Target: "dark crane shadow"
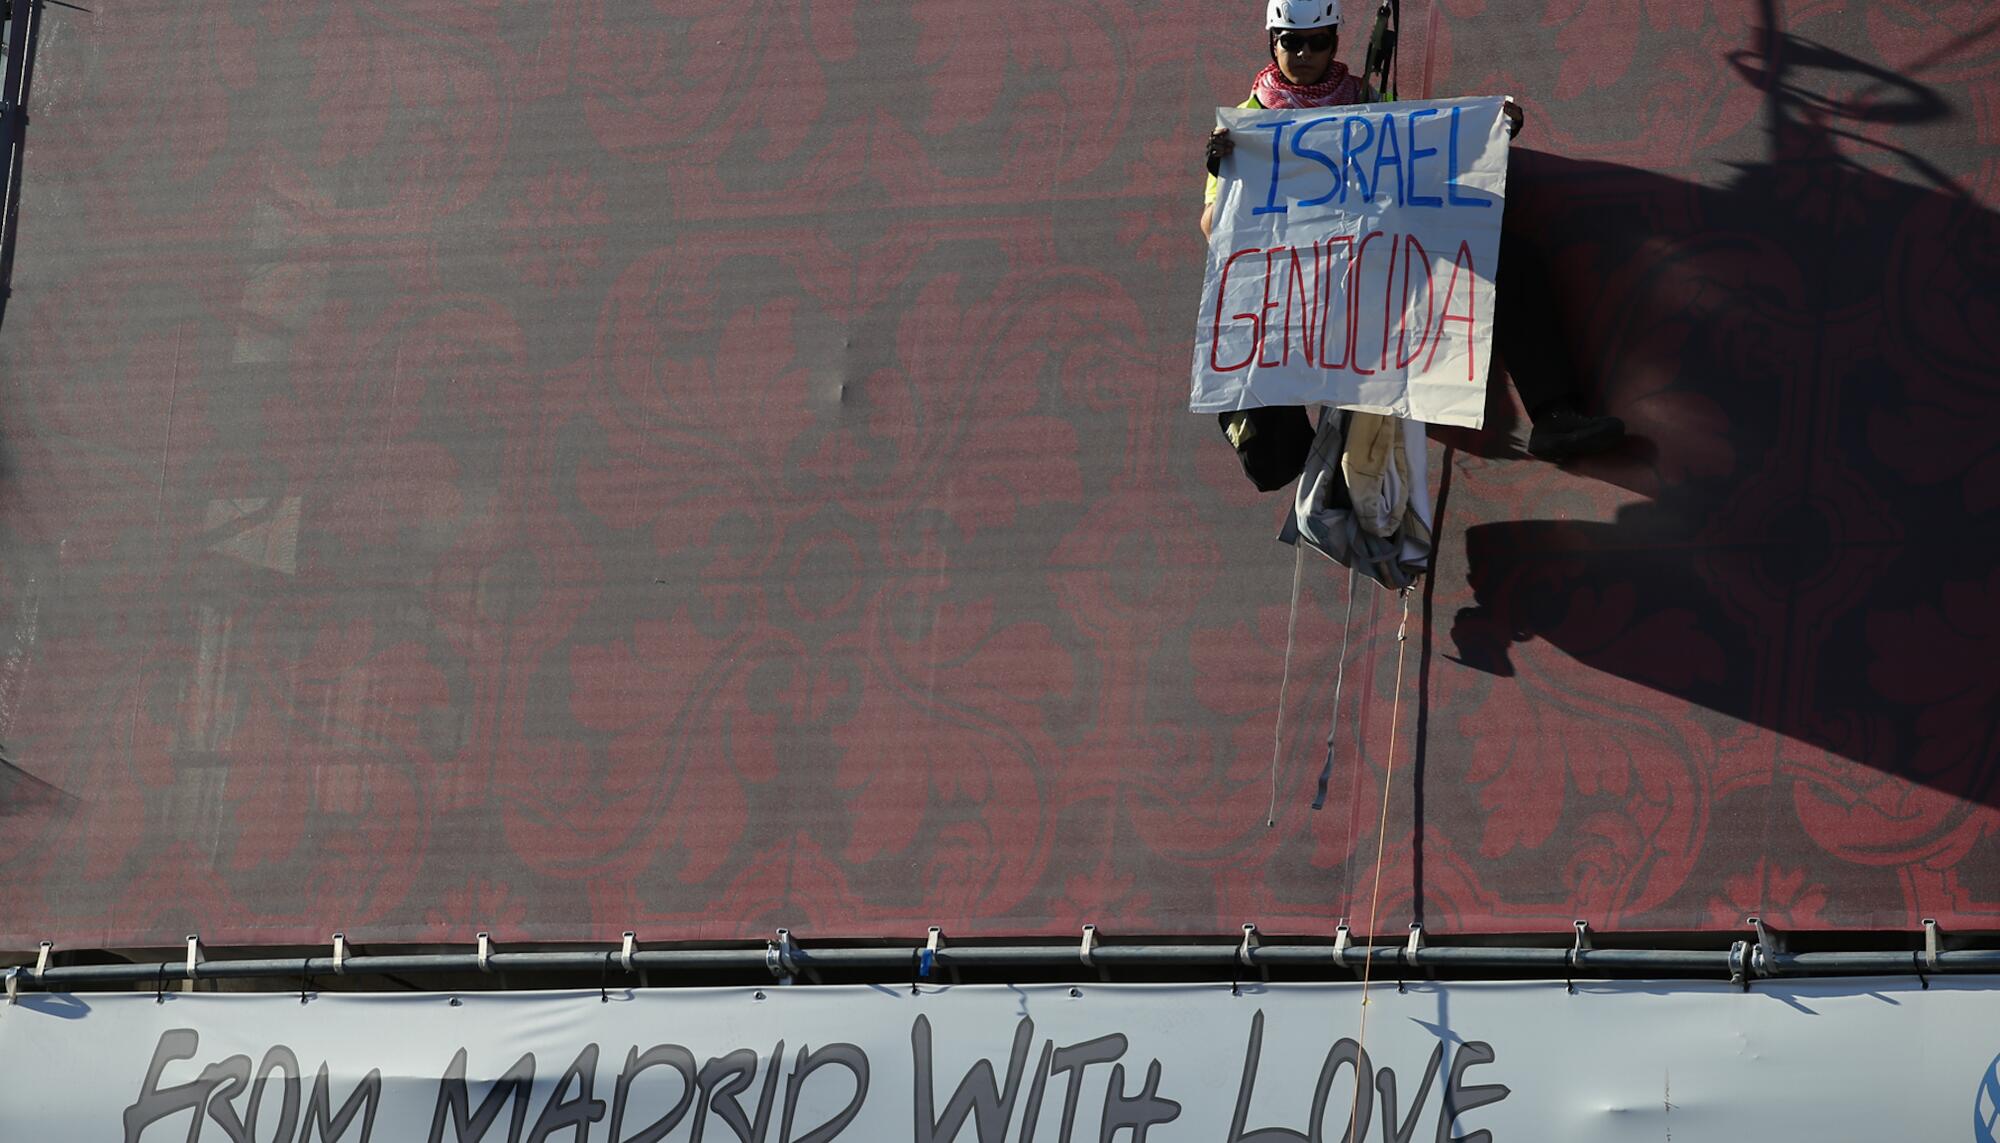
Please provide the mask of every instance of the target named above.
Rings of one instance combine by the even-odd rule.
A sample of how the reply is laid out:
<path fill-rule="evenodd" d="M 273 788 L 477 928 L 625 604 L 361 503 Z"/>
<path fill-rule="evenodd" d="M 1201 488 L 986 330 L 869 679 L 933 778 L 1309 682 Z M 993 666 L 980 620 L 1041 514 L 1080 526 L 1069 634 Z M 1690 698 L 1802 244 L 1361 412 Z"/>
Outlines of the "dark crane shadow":
<path fill-rule="evenodd" d="M 43 0 L 20 0 L 6 5 L 8 18 L 6 40 L 4 86 L 0 86 L 0 141 L 4 141 L 4 193 L 0 193 L 0 327 L 4 327 L 5 314 L 11 295 L 19 225 L 21 188 L 25 164 L 25 145 L 35 57 L 43 10 Z M 84 7 L 62 4 L 88 13 Z"/>
<path fill-rule="evenodd" d="M 1474 601 L 1451 622 L 1452 658 L 1477 670 L 1511 676 L 1513 644 L 1543 638 L 1579 662 L 1969 801 L 2000 805 L 2000 674 L 1991 660 L 2000 569 L 2000 218 L 1896 132 L 1953 119 L 1948 102 L 1916 80 L 1782 31 L 1768 2 L 1759 47 L 1728 59 L 1739 78 L 1763 92 L 1770 154 L 1713 188 L 1626 167 L 1517 151 L 1510 174 L 1509 243 L 1531 233 L 1558 280 L 1546 334 L 1574 346 L 1593 402 L 1625 415 L 1637 431 L 1620 452 L 1582 464 L 1581 473 L 1646 493 L 1608 523 L 1530 519 L 1467 528 L 1464 553 Z M 1440 433 L 1456 447 L 1486 457 L 1511 452 L 1504 423 L 1483 433 Z M 1634 604 L 1654 618 L 1643 640 L 1609 637 L 1625 631 Z M 2000 33 L 2000 16 L 1968 39 Z M 1969 45 L 1940 44 L 1937 59 Z"/>

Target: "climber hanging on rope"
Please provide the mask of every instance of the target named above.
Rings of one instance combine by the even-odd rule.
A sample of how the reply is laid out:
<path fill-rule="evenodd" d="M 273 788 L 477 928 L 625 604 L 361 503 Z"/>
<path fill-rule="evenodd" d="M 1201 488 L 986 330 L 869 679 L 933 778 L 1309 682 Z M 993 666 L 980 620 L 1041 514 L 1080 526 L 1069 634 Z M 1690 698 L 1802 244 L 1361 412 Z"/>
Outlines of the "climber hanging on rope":
<path fill-rule="evenodd" d="M 1411 587 L 1431 566 L 1433 520 L 1424 424 L 1374 408 L 1323 408 L 1317 426 L 1298 404 L 1258 404 L 1253 396 L 1245 409 L 1195 401 L 1218 414 L 1222 428 L 1257 488 L 1270 492 L 1298 482 L 1284 538 L 1297 546 L 1273 740 L 1272 799 L 1265 823 L 1276 826 L 1286 695 L 1306 546 L 1311 546 L 1349 568 L 1347 620 L 1339 660 L 1344 665 L 1357 576 L 1364 576 L 1402 595 L 1395 692 L 1400 700 Z M 1515 232 L 1501 194 L 1484 201 L 1450 180 L 1450 204 L 1474 209 L 1500 202 L 1499 263 L 1492 263 L 1489 327 L 1532 422 L 1527 451 L 1540 459 L 1560 461 L 1606 450 L 1623 438 L 1620 419 L 1586 413 L 1561 339 L 1547 336 L 1554 295 L 1533 235 Z M 1253 78 L 1244 111 L 1338 107 L 1394 99 L 1398 0 L 1381 0 L 1364 67 L 1357 75 L 1338 59 L 1342 0 L 1262 0 L 1270 61 Z M 1266 264 L 1263 309 L 1283 308 L 1286 334 L 1279 339 L 1278 361 L 1267 361 L 1263 314 L 1248 315 L 1249 363 L 1290 367 L 1292 306 L 1296 295 L 1310 326 L 1315 300 L 1320 307 L 1320 358 L 1303 338 L 1304 368 L 1328 370 L 1324 316 L 1330 295 L 1296 284 L 1310 248 L 1312 273 L 1319 274 L 1323 247 L 1279 230 L 1266 230 L 1262 241 L 1240 245 L 1215 267 L 1215 329 L 1219 331 L 1229 264 L 1260 251 Z M 1272 119 L 1271 197 L 1248 215 L 1286 214 L 1276 203 L 1280 129 L 1299 119 L 1291 139 L 1292 153 L 1334 171 L 1343 205 L 1347 200 L 1348 127 L 1364 117 L 1277 116 Z M 1525 119 L 1522 107 L 1509 101 L 1461 101 L 1449 111 L 1448 181 L 1459 175 L 1459 111 L 1484 112 L 1482 137 L 1499 150 L 1499 160 L 1478 159 L 1504 183 L 1506 140 L 1518 135 Z M 1215 228 L 1225 160 L 1236 150 L 1227 128 L 1217 128 L 1206 140 L 1207 185 L 1200 225 L 1205 237 Z M 1441 110 L 1425 108 L 1382 113 L 1383 125 L 1400 113 L 1408 141 L 1408 167 L 1398 170 L 1395 206 L 1439 206 L 1437 198 L 1419 203 L 1409 186 L 1418 156 L 1438 156 L 1438 149 L 1418 150 L 1416 122 Z M 1341 118 L 1341 166 L 1298 142 L 1313 126 Z M 1219 333 L 1208 332 L 1206 358 L 1197 339 L 1197 399 L 1206 370 L 1234 372 L 1214 356 Z M 1313 808 L 1325 805 L 1333 769 L 1338 721 L 1330 732 Z M 1289 253 L 1292 271 L 1273 302 L 1271 266 L 1280 252 Z M 1349 246 L 1340 289 L 1357 279 L 1364 239 Z M 1394 764 L 1399 706 L 1392 707 L 1385 800 Z M 1342 366 L 1360 372 L 1352 319 Z M 1232 185 L 1226 224 L 1235 227 L 1243 206 Z M 1387 367 L 1389 305 L 1384 285 L 1383 363 Z M 1334 194 L 1293 202 L 1293 206 L 1323 206 Z M 1377 147 L 1373 166 L 1380 171 L 1387 147 Z M 1341 673 L 1336 673 L 1334 706 L 1338 718 Z M 1371 133 L 1395 140 L 1393 125 Z M 1377 902 L 1383 836 L 1378 838 Z M 1396 274 L 1393 243 L 1386 273 Z M 1376 198 L 1362 181 L 1362 202 Z M 1418 343 L 1431 336 L 1428 316 Z M 1443 312 L 1450 315 L 1450 285 Z M 1391 151 L 1392 168 L 1403 161 Z"/>
<path fill-rule="evenodd" d="M 1546 319 L 1550 300 L 1549 278 L 1533 241 L 1503 228 L 1503 252 L 1495 285 L 1494 337 L 1533 424 L 1527 450 L 1537 458 L 1560 461 L 1609 449 L 1624 437 L 1624 425 L 1618 418 L 1584 413 L 1575 376 L 1559 339 L 1535 336 Z M 1253 78 L 1250 97 L 1237 106 L 1244 108 L 1317 108 L 1371 102 L 1383 97 L 1370 78 L 1393 94 L 1395 28 L 1393 0 L 1385 0 L 1377 19 L 1364 74 L 1356 74 L 1338 59 L 1341 0 L 1263 0 L 1270 62 Z M 1223 413 L 1218 417 L 1252 480 L 1264 491 L 1285 486 L 1303 470 L 1315 434 L 1303 408 L 1279 406 Z M 1221 164 L 1235 149 L 1227 129 L 1218 128 L 1206 139 L 1205 160 L 1209 175 L 1201 220 L 1204 236 L 1212 230 Z M 1525 117 L 1520 106 L 1509 99 L 1504 107 L 1510 137 L 1519 133 Z"/>

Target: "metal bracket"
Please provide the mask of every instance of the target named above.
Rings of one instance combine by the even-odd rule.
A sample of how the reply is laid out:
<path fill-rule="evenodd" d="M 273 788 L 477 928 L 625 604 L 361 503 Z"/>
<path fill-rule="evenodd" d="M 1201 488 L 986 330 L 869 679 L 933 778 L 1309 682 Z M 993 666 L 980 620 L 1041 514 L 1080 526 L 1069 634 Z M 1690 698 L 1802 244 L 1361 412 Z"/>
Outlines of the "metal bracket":
<path fill-rule="evenodd" d="M 1943 949 L 1943 938 L 1941 930 L 1935 918 L 1922 918 L 1925 935 L 1924 961 L 1927 971 L 1935 974 L 1939 969 L 1939 956 Z"/>
<path fill-rule="evenodd" d="M 18 1004 L 18 978 L 22 970 L 19 966 L 11 966 L 5 970 L 5 986 L 6 1002 L 9 1006 Z"/>
<path fill-rule="evenodd" d="M 1767 925 L 1757 916 L 1746 917 L 1746 923 L 1756 931 L 1758 943 L 1764 945 L 1776 953 L 1786 951 L 1782 933 Z"/>
<path fill-rule="evenodd" d="M 54 942 L 47 940 L 40 941 L 34 974 L 38 984 L 49 966 L 54 946 Z"/>
<path fill-rule="evenodd" d="M 1749 916 L 1745 922 L 1755 930 L 1757 940 L 1751 951 L 1749 966 L 1754 975 L 1777 976 L 1776 971 L 1767 958 L 1774 954 L 1783 954 L 1786 950 L 1782 933 L 1768 926 L 1757 916 Z"/>
<path fill-rule="evenodd" d="M 1081 929 L 1081 936 L 1079 948 L 1079 960 L 1085 967 L 1094 967 L 1093 960 L 1095 947 L 1097 943 L 1097 926 L 1093 924 L 1084 924 Z"/>
<path fill-rule="evenodd" d="M 1569 964 L 1572 971 L 1579 967 L 1580 955 L 1584 952 L 1592 948 L 1592 942 L 1589 932 L 1588 920 L 1578 919 L 1573 922 L 1574 932 L 1574 943 L 1571 951 Z"/>
<path fill-rule="evenodd" d="M 1728 960 L 1731 975 L 1730 982 L 1737 985 L 1747 992 L 1750 986 L 1750 943 L 1740 940 L 1731 943 Z"/>
<path fill-rule="evenodd" d="M 345 962 L 348 952 L 348 944 L 344 932 L 336 932 L 331 935 L 333 972 L 337 975 L 345 974 Z"/>
<path fill-rule="evenodd" d="M 789 928 L 777 928 L 774 940 L 767 941 L 766 960 L 767 970 L 783 985 L 793 984 L 797 968 L 795 956 L 797 946 L 792 941 Z"/>
<path fill-rule="evenodd" d="M 1336 965 L 1345 967 L 1347 950 L 1352 946 L 1351 930 L 1349 925 L 1343 921 L 1337 925 L 1333 948 L 1333 954 Z"/>
<path fill-rule="evenodd" d="M 1416 968 L 1418 952 L 1423 945 L 1423 927 L 1420 921 L 1412 921 L 1409 925 L 1409 933 L 1405 949 L 1405 963 L 1408 968 Z"/>
<path fill-rule="evenodd" d="M 622 935 L 620 962 L 622 969 L 629 974 L 634 971 L 634 959 L 637 949 L 636 935 L 634 931 L 625 931 Z"/>
<path fill-rule="evenodd" d="M 481 931 L 476 934 L 476 953 L 478 970 L 483 973 L 492 971 L 490 961 L 493 945 L 489 932 Z"/>
<path fill-rule="evenodd" d="M 929 926 L 926 944 L 919 954 L 919 978 L 930 979 L 935 969 L 937 956 L 943 945 L 943 938 L 941 926 Z"/>
<path fill-rule="evenodd" d="M 1247 967 L 1257 968 L 1261 979 L 1269 980 L 1269 969 L 1256 963 L 1255 950 L 1259 947 L 1260 939 L 1255 922 L 1244 922 L 1242 926 L 1242 940 L 1236 952 L 1231 974 L 1231 996 L 1241 996 L 1240 977 L 1243 969 Z"/>
<path fill-rule="evenodd" d="M 197 966 L 205 959 L 198 934 L 188 934 L 186 940 L 185 979 L 182 986 L 182 992 L 192 992 L 196 977 Z"/>
<path fill-rule="evenodd" d="M 1256 967 L 1254 952 L 1259 946 L 1259 933 L 1255 923 L 1246 922 L 1242 924 L 1242 938 L 1237 954 L 1238 962 L 1244 967 Z"/>

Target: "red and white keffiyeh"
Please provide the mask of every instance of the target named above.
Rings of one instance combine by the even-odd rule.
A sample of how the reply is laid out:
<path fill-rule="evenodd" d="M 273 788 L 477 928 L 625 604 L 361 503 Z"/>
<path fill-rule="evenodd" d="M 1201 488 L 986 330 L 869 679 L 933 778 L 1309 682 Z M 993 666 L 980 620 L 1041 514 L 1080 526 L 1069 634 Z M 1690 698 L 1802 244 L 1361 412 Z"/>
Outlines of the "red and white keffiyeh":
<path fill-rule="evenodd" d="M 1294 84 L 1285 79 L 1275 63 L 1267 64 L 1253 80 L 1252 94 L 1264 108 L 1305 108 L 1356 104 L 1364 101 L 1365 90 L 1360 78 L 1339 61 L 1334 61 L 1327 77 L 1318 83 L 1307 85 Z"/>

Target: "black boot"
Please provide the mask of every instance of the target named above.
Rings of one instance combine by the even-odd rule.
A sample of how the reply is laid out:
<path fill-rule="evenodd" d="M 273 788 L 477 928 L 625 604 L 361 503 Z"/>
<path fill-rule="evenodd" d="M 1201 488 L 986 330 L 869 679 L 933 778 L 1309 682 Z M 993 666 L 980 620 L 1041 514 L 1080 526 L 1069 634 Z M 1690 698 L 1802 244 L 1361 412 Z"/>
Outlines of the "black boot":
<path fill-rule="evenodd" d="M 1571 404 L 1563 404 L 1543 411 L 1535 417 L 1528 442 L 1528 452 L 1535 457 L 1553 462 L 1601 452 L 1614 446 L 1624 438 L 1625 428 L 1622 420 L 1613 416 L 1590 416 Z"/>

